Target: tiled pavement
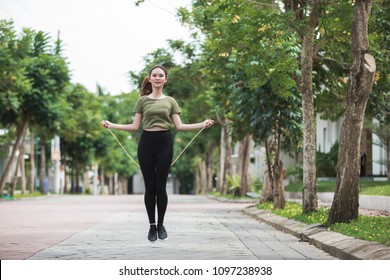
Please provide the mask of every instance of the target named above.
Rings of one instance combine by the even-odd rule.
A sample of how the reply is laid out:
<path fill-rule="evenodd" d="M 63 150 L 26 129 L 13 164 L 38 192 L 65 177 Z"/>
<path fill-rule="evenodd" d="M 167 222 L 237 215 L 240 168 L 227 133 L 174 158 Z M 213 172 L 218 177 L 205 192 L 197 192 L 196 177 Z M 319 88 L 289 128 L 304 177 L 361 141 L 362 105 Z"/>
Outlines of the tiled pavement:
<path fill-rule="evenodd" d="M 326 260 L 337 259 L 307 242 L 301 242 L 297 237 L 282 232 L 243 213 L 243 209 L 251 205 L 247 203 L 233 203 L 219 202 L 203 196 L 170 195 L 165 223 L 169 236 L 168 240 L 151 243 L 147 240 L 148 223 L 142 195 L 114 196 L 81 196 L 63 195 L 16 201 L 4 201 L 0 203 L 0 259 L 61 260 L 148 260 L 156 259 L 170 260 L 254 260 L 258 259 L 269 260 Z"/>

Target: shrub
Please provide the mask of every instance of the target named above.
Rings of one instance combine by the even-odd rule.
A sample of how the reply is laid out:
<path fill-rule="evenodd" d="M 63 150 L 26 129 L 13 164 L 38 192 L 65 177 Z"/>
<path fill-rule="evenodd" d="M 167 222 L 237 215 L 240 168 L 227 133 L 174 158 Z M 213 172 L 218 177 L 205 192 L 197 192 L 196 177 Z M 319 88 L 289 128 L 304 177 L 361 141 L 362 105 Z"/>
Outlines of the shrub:
<path fill-rule="evenodd" d="M 332 147 L 328 153 L 324 153 L 319 151 L 316 152 L 316 156 L 317 174 L 318 177 L 336 177 L 336 168 L 338 156 L 338 152 L 339 144 L 337 141 Z"/>

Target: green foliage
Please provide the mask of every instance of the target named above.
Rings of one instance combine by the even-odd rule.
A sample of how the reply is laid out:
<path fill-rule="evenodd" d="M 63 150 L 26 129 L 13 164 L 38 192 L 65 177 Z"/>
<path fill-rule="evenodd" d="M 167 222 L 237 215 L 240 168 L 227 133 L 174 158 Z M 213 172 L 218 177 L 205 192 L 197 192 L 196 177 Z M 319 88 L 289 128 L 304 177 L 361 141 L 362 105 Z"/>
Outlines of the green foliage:
<path fill-rule="evenodd" d="M 62 120 L 62 110 L 61 103 L 65 90 L 70 78 L 68 69 L 65 60 L 50 53 L 48 54 L 45 53 L 29 59 L 26 69 L 26 75 L 31 82 L 32 90 L 24 96 L 23 105 L 23 111 L 32 116 L 33 122 L 40 127 L 44 127 L 51 136 L 58 132 L 61 120 Z"/>
<path fill-rule="evenodd" d="M 379 127 L 389 130 L 388 124 L 390 123 L 390 71 L 389 67 L 390 63 L 390 2 L 385 0 L 378 0 L 373 3 L 369 26 L 370 36 L 370 49 L 376 61 L 376 75 L 372 93 L 367 104 L 367 113 L 370 118 L 375 118 L 379 123 Z"/>
<path fill-rule="evenodd" d="M 338 232 L 345 235 L 370 241 L 382 243 L 386 245 L 390 245 L 389 231 L 390 225 L 390 217 L 384 217 L 362 216 L 360 215 L 358 219 L 353 221 L 350 223 L 338 223 L 330 226 L 330 230 Z M 273 209 L 273 205 L 272 202 L 266 202 L 257 205 L 259 209 L 270 211 L 277 215 L 279 215 L 289 219 L 293 219 L 308 224 L 313 224 L 317 223 L 326 225 L 329 213 L 329 209 L 326 207 L 319 208 L 318 211 L 309 213 L 302 213 L 302 205 L 294 202 L 287 202 L 284 209 Z"/>
<path fill-rule="evenodd" d="M 389 233 L 390 223 L 390 217 L 372 217 L 364 216 L 360 215 L 357 220 L 355 220 L 348 224 L 341 223 L 337 223 L 331 226 L 330 229 L 337 232 L 360 239 L 382 243 L 386 245 L 390 246 L 390 237 Z"/>
<path fill-rule="evenodd" d="M 111 134 L 99 125 L 99 121 L 97 118 L 94 124 L 97 130 L 97 135 L 95 139 L 95 152 L 96 157 L 99 162 L 101 167 L 110 175 L 116 172 L 124 176 L 132 176 L 138 171 L 138 167 L 131 162 Z M 100 119 L 107 119 L 115 123 L 132 123 L 132 112 L 139 95 L 136 91 L 113 96 L 109 95 L 103 95 L 99 97 L 99 103 L 102 104 L 101 109 L 101 114 Z M 139 132 L 132 133 L 121 131 L 113 130 L 113 132 L 129 154 L 137 161 L 137 144 L 140 136 Z"/>
<path fill-rule="evenodd" d="M 386 146 L 387 142 L 387 149 L 390 149 L 389 145 L 390 141 L 390 67 L 389 69 L 390 61 L 390 1 L 380 0 L 378 1 L 374 1 L 370 18 L 369 30 L 370 34 L 370 49 L 376 61 L 376 74 L 372 92 L 368 101 L 366 111 L 366 118 L 365 127 L 375 133 Z"/>
<path fill-rule="evenodd" d="M 231 176 L 227 175 L 226 177 L 228 186 L 228 189 L 229 193 L 236 193 L 236 191 L 240 188 L 241 184 L 241 177 L 239 175 L 235 175 Z"/>
<path fill-rule="evenodd" d="M 316 112 L 320 112 L 327 119 L 336 120 L 343 114 L 345 106 L 346 82 L 350 67 L 350 62 L 352 61 L 350 48 L 351 42 L 352 11 L 353 7 L 349 1 L 337 1 L 336 3 L 328 2 L 320 2 L 319 13 L 319 27 L 316 31 L 316 35 L 315 46 L 316 50 L 313 63 L 313 84 L 315 92 L 315 104 Z"/>
<path fill-rule="evenodd" d="M 250 188 L 252 192 L 259 193 L 262 189 L 263 186 L 260 180 L 256 178 L 252 178 L 251 181 L 251 186 Z"/>
<path fill-rule="evenodd" d="M 316 158 L 317 176 L 320 177 L 336 177 L 336 168 L 337 164 L 338 156 L 339 143 L 337 141 L 331 148 L 329 152 L 328 153 L 324 153 L 318 150 L 316 153 Z"/>
<path fill-rule="evenodd" d="M 59 134 L 61 138 L 62 146 L 62 153 L 64 153 L 74 161 L 84 166 L 91 165 L 96 158 L 97 150 L 96 143 L 101 131 L 99 126 L 101 105 L 95 95 L 87 91 L 85 87 L 79 84 L 71 85 L 66 89 L 66 95 L 61 106 L 62 108 L 62 116 L 63 116 L 60 127 L 61 127 Z"/>
<path fill-rule="evenodd" d="M 28 123 L 29 130 L 34 130 L 35 134 L 40 141 L 41 146 L 47 144 L 47 140 L 60 132 L 64 112 L 63 106 L 65 90 L 70 81 L 69 69 L 65 58 L 60 56 L 61 41 L 58 37 L 54 47 L 49 35 L 41 31 L 26 29 L 20 34 L 15 33 L 12 22 L 0 21 L 0 116 L 1 124 L 7 127 L 8 131 L 19 131 Z"/>
<path fill-rule="evenodd" d="M 191 11 L 180 9 L 179 14 L 184 22 L 196 28 L 195 33 L 196 38 L 199 30 L 203 33 L 202 54 L 203 71 L 212 88 L 211 96 L 214 102 L 217 115 L 232 120 L 231 134 L 234 141 L 238 141 L 249 134 L 253 136 L 254 143 L 259 144 L 269 137 L 273 137 L 276 144 L 282 147 L 274 145 L 273 153 L 280 153 L 281 148 L 287 151 L 296 151 L 301 149 L 302 129 L 301 105 L 294 76 L 298 71 L 297 59 L 299 55 L 298 38 L 293 32 L 289 32 L 289 27 L 286 23 L 286 17 L 292 16 L 284 13 L 267 5 L 259 7 L 247 1 L 194 1 Z M 282 139 L 282 143 L 276 139 Z"/>
<path fill-rule="evenodd" d="M 274 213 L 285 217 L 290 218 L 309 224 L 318 223 L 322 224 L 326 224 L 328 217 L 328 212 L 327 208 L 323 207 L 321 207 L 316 211 L 309 213 L 302 214 L 302 208 L 301 204 L 297 203 L 288 203 L 285 209 L 275 209 Z"/>
<path fill-rule="evenodd" d="M 228 187 L 228 192 L 234 195 L 235 195 L 238 190 L 240 189 L 241 183 L 241 178 L 239 175 L 235 174 L 231 176 L 227 175 L 226 176 Z M 250 190 L 257 193 L 262 189 L 262 185 L 259 179 L 251 179 L 251 183 Z"/>
<path fill-rule="evenodd" d="M 45 195 L 40 192 L 36 191 L 32 193 L 19 194 L 21 193 L 18 193 L 13 196 L 15 197 L 13 198 L 17 199 L 23 198 L 36 197 L 42 196 Z"/>
<path fill-rule="evenodd" d="M 390 182 L 386 181 L 377 181 L 361 180 L 360 185 L 360 194 L 363 195 L 367 195 L 386 196 L 390 196 Z"/>
<path fill-rule="evenodd" d="M 303 167 L 302 163 L 298 163 L 298 164 L 292 167 L 289 167 L 287 171 L 287 176 L 292 176 L 297 179 L 302 181 L 303 179 Z"/>
<path fill-rule="evenodd" d="M 23 37 L 18 36 L 14 30 L 13 22 L 2 20 L 0 20 L 0 124 L 8 127 L 17 121 L 22 108 L 23 96 L 31 90 L 31 85 L 25 73 L 25 58 L 29 55 L 30 49 L 30 35 L 26 33 Z"/>

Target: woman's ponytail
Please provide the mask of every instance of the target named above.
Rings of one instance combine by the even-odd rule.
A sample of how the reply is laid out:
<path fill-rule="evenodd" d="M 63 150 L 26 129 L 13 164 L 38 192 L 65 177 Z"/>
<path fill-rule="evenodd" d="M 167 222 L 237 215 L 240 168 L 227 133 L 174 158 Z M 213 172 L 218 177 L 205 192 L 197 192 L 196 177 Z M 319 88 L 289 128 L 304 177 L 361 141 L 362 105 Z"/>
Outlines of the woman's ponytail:
<path fill-rule="evenodd" d="M 148 75 L 147 78 L 146 76 L 142 82 L 141 87 L 141 96 L 150 95 L 148 94 L 152 93 L 152 86 L 149 80 L 149 79 Z"/>

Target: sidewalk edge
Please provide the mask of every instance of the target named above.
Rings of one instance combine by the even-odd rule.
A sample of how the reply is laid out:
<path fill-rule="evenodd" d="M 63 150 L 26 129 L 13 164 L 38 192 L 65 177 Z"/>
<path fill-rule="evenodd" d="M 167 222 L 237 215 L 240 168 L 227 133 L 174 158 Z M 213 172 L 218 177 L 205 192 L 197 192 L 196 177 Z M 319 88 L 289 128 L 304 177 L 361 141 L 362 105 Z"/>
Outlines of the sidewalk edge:
<path fill-rule="evenodd" d="M 261 210 L 254 206 L 250 206 L 242 210 L 243 213 L 261 222 L 268 224 L 281 231 L 293 235 L 303 241 L 309 242 L 311 244 L 335 257 L 346 260 L 390 260 L 390 247 L 376 242 L 371 242 L 350 237 L 340 234 L 340 233 L 328 231 L 327 228 L 320 224 L 316 224 L 308 225 L 304 223 L 279 216 L 265 210 Z"/>

